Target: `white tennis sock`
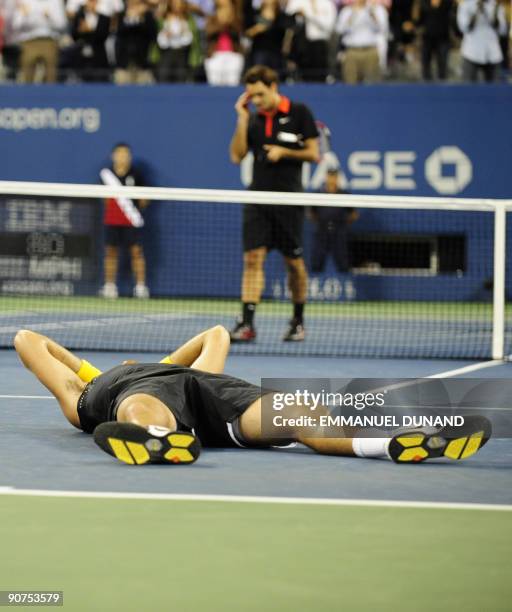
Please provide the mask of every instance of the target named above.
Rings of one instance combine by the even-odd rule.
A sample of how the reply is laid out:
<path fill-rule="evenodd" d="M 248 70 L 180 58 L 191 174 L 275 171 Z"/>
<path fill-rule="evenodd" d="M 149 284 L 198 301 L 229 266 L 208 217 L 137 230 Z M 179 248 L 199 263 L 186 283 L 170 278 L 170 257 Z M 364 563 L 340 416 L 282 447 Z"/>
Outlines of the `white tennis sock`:
<path fill-rule="evenodd" d="M 371 458 L 382 457 L 389 458 L 388 448 L 391 438 L 359 438 L 357 437 L 352 439 L 352 446 L 354 454 L 359 457 Z"/>

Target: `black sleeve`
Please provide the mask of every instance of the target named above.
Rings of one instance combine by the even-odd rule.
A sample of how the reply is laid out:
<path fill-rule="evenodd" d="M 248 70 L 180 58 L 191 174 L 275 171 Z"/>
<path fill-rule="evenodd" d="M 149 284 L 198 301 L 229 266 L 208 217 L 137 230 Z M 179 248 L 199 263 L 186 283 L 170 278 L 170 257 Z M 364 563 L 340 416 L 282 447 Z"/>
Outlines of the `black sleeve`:
<path fill-rule="evenodd" d="M 80 23 L 83 18 L 83 12 L 84 14 L 83 8 L 80 8 L 75 15 L 72 21 L 71 26 L 71 35 L 73 40 L 77 41 L 82 39 L 82 34 L 78 30 Z"/>
<path fill-rule="evenodd" d="M 144 20 L 143 25 L 147 39 L 151 41 L 156 40 L 157 32 L 157 24 L 152 12 L 148 10 L 144 16 Z"/>
<path fill-rule="evenodd" d="M 109 34 L 110 28 L 110 18 L 102 14 L 98 14 L 98 21 L 96 29 L 94 35 L 94 39 L 96 43 L 100 43 L 106 41 Z"/>
<path fill-rule="evenodd" d="M 299 105 L 301 113 L 301 118 L 300 122 L 301 126 L 301 132 L 303 135 L 304 139 L 308 139 L 320 137 L 318 131 L 313 115 L 307 106 L 303 105 Z"/>

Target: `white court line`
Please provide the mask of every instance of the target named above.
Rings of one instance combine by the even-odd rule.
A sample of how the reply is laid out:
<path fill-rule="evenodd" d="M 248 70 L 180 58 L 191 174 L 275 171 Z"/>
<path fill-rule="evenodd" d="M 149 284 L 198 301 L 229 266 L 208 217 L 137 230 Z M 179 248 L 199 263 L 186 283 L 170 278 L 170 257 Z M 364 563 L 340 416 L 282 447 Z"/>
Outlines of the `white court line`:
<path fill-rule="evenodd" d="M 507 362 L 504 360 L 490 360 L 492 361 L 480 362 L 476 363 L 460 368 L 449 370 L 428 376 L 425 378 L 446 378 L 486 368 L 498 366 L 505 364 Z"/>
<path fill-rule="evenodd" d="M 56 399 L 52 396 L 48 396 L 28 395 L 0 395 L 0 399 L 39 399 L 50 400 L 54 400 Z"/>
<path fill-rule="evenodd" d="M 493 360 L 489 361 L 476 363 L 460 368 L 449 370 L 424 377 L 428 379 L 447 378 L 481 369 L 498 366 L 505 364 L 506 360 Z M 47 400 L 56 398 L 49 396 L 8 395 L 0 395 L 0 399 L 43 399 Z M 393 385 L 389 387 L 385 387 L 385 389 L 390 390 L 408 385 L 409 383 L 397 383 L 397 385 Z M 418 379 L 422 379 L 419 377 L 414 379 L 415 382 L 410 384 L 416 384 Z"/>
<path fill-rule="evenodd" d="M 76 491 L 56 490 L 20 489 L 12 487 L 0 487 L 0 495 L 69 498 L 92 498 L 179 501 L 189 501 L 272 504 L 299 505 L 346 506 L 381 507 L 404 508 L 502 511 L 512 511 L 512 505 L 445 502 L 436 502 L 385 500 L 313 498 L 223 495 L 185 494 L 163 494 L 120 492 Z"/>

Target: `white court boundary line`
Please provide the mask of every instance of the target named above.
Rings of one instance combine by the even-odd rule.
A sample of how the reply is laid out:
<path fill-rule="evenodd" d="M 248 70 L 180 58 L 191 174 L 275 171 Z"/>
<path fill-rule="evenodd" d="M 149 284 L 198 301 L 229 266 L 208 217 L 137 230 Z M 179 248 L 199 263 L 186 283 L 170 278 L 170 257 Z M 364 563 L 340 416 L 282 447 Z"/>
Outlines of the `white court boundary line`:
<path fill-rule="evenodd" d="M 49 396 L 27 395 L 0 395 L 0 399 L 34 399 L 53 400 L 57 401 L 56 400 L 53 396 Z"/>
<path fill-rule="evenodd" d="M 452 377 L 457 375 L 474 371 L 481 369 L 503 365 L 507 364 L 507 360 L 492 360 L 490 361 L 474 363 L 467 366 L 430 375 L 425 377 L 426 379 L 445 378 Z M 54 400 L 54 396 L 22 395 L 0 395 L 0 399 L 35 399 Z M 416 380 L 423 377 L 418 377 L 413 380 Z"/>
<path fill-rule="evenodd" d="M 158 494 L 146 493 L 112 492 L 23 489 L 17 489 L 13 487 L 0 487 L 0 495 L 64 498 L 130 499 L 137 500 L 221 502 L 295 505 L 380 507 L 426 509 L 475 510 L 512 512 L 512 505 L 500 504 L 488 504 L 445 502 L 432 502 L 389 500 L 354 499 L 309 498 L 287 497 L 251 496 L 227 495 L 184 494 Z"/>
<path fill-rule="evenodd" d="M 481 369 L 503 365 L 507 363 L 505 359 L 501 359 L 497 360 L 492 360 L 484 362 L 479 362 L 460 368 L 449 370 L 435 374 L 425 377 L 429 379 L 436 378 L 447 378 Z"/>

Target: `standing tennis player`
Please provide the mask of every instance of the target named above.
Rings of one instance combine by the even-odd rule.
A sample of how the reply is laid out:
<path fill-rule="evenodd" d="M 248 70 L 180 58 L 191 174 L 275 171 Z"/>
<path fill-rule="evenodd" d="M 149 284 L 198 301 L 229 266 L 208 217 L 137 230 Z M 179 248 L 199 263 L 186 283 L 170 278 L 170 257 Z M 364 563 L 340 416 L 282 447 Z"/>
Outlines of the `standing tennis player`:
<path fill-rule="evenodd" d="M 278 92 L 278 74 L 267 66 L 254 66 L 244 75 L 245 91 L 236 101 L 237 123 L 230 147 L 231 160 L 238 165 L 250 150 L 254 156 L 253 177 L 250 190 L 302 192 L 302 162 L 319 161 L 318 131 L 311 111 L 303 104 L 292 102 Z M 299 206 L 251 205 L 244 206 L 243 219 L 243 237 L 244 263 L 242 281 L 242 316 L 231 333 L 231 340 L 237 342 L 249 342 L 255 339 L 254 315 L 264 288 L 264 265 L 267 254 L 273 248 L 278 249 L 284 257 L 288 274 L 288 285 L 291 292 L 293 304 L 293 316 L 282 340 L 289 341 L 302 341 L 305 337 L 303 316 L 307 293 L 307 273 L 303 257 L 303 238 L 304 208 Z M 256 112 L 250 113 L 249 104 L 253 105 Z"/>
<path fill-rule="evenodd" d="M 306 429 L 295 424 L 311 415 L 310 406 L 300 403 L 289 405 L 278 414 L 290 417 L 280 433 L 284 436 L 273 440 L 262 432 L 262 399 L 265 395 L 273 402 L 275 393 L 262 391 L 260 387 L 222 373 L 230 344 L 229 332 L 218 325 L 199 334 L 158 363 L 120 365 L 102 373 L 90 363 L 76 356 L 49 338 L 28 330 L 19 331 L 14 339 L 15 347 L 23 363 L 57 399 L 65 416 L 71 424 L 87 433 L 94 433 L 94 440 L 102 450 L 128 464 L 163 463 L 192 463 L 198 458 L 201 446 L 259 448 L 299 442 L 322 454 L 368 457 L 388 457 L 399 463 L 417 462 L 440 457 L 463 459 L 472 455 L 486 443 L 491 433 L 491 424 L 484 416 L 466 416 L 462 427 L 447 427 L 436 430 L 411 429 L 390 437 L 376 438 L 354 437 L 354 430 L 345 437 L 322 437 L 322 428 Z"/>

